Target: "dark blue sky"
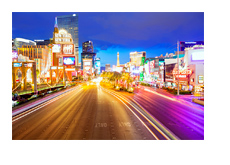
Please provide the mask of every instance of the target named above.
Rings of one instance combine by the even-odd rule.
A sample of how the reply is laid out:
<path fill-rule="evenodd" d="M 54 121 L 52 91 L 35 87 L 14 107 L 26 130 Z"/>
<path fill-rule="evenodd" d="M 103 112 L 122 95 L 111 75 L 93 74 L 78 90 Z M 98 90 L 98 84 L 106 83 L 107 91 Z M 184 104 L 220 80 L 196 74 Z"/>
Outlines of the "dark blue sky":
<path fill-rule="evenodd" d="M 123 64 L 129 61 L 129 53 L 133 51 L 146 51 L 147 57 L 153 57 L 168 53 L 174 53 L 176 50 L 176 41 L 204 41 L 204 12 L 113 12 L 109 13 L 103 12 L 77 12 L 73 13 L 61 12 L 12 12 L 12 37 L 15 38 L 19 37 L 33 40 L 36 39 L 47 39 L 52 37 L 54 26 L 54 20 L 55 16 L 74 14 L 78 14 L 79 24 L 79 44 L 80 48 L 79 55 L 81 51 L 82 42 L 89 40 L 93 41 L 97 56 L 101 58 L 101 62 L 102 66 L 108 63 L 112 65 L 116 65 L 116 55 L 118 51 L 120 55 L 120 63 Z"/>

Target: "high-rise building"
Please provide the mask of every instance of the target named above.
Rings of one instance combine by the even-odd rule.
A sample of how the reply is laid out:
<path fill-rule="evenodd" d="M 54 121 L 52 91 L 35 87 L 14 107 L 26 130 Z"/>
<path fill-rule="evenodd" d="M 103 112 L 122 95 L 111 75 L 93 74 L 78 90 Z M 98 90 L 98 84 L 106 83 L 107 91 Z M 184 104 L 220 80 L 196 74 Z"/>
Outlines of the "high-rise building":
<path fill-rule="evenodd" d="M 82 47 L 83 45 L 82 49 L 83 53 L 93 53 L 94 51 L 93 46 L 93 42 L 91 41 L 85 41 L 87 42 L 83 42 Z"/>
<path fill-rule="evenodd" d="M 95 63 L 96 74 L 100 74 L 101 73 L 101 69 L 100 58 L 96 58 Z"/>
<path fill-rule="evenodd" d="M 81 69 L 83 69 L 83 59 L 92 59 L 92 66 L 94 67 L 96 55 L 97 54 L 93 52 L 93 42 L 91 41 L 85 41 L 87 42 L 83 42 L 82 45 L 81 61 Z"/>
<path fill-rule="evenodd" d="M 111 71 L 111 67 L 110 64 L 105 64 L 105 70 L 106 72 L 110 72 Z"/>
<path fill-rule="evenodd" d="M 67 15 L 61 16 L 57 16 L 57 22 L 58 28 L 59 30 L 64 29 L 69 33 L 71 34 L 73 41 L 73 42 L 75 46 L 75 51 L 74 49 L 76 61 L 75 66 L 78 66 L 79 56 L 79 45 L 78 28 L 78 15 L 76 14 L 72 14 L 74 15 Z"/>
<path fill-rule="evenodd" d="M 146 58 L 146 52 L 142 51 L 144 52 L 131 52 L 130 55 L 130 64 L 136 66 L 140 66 L 142 62 L 142 57 Z"/>

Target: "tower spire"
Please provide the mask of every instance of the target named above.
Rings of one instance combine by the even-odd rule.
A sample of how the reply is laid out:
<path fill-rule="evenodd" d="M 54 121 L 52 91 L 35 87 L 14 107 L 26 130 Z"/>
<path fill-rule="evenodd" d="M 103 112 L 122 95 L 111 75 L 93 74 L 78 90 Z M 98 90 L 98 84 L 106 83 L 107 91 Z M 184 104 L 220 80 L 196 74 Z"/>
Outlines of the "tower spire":
<path fill-rule="evenodd" d="M 117 67 L 119 67 L 120 66 L 119 61 L 119 52 L 117 52 Z"/>
<path fill-rule="evenodd" d="M 58 33 L 59 32 L 58 27 L 57 21 L 57 17 L 55 17 L 55 22 L 54 29 L 54 33 Z"/>

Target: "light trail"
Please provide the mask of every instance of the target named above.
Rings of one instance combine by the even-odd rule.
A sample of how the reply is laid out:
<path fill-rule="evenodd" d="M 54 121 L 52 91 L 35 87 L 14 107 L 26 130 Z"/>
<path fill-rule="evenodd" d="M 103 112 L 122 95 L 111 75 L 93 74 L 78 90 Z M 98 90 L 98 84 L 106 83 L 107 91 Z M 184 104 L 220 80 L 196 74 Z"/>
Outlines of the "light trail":
<path fill-rule="evenodd" d="M 58 100 L 63 97 L 69 94 L 74 92 L 74 91 L 78 89 L 78 88 L 75 89 L 71 91 L 69 91 L 65 93 L 55 97 L 54 98 L 50 100 L 45 102 L 45 103 L 40 104 L 33 108 L 28 110 L 27 112 L 26 110 L 21 113 L 18 114 L 11 119 L 13 119 L 12 122 L 13 124 L 13 122 L 18 120 L 19 119 L 24 117 L 36 111 L 49 104 L 57 100 Z M 78 92 L 77 90 L 77 93 L 74 94 L 76 94 L 82 90 L 82 88 L 80 88 Z"/>
<path fill-rule="evenodd" d="M 36 101 L 31 104 L 27 105 L 15 110 L 12 112 L 12 116 L 14 116 L 26 110 L 34 107 L 53 98 L 57 97 L 61 95 L 70 91 L 75 90 L 81 87 L 81 85 L 76 87 L 72 89 L 70 89 L 68 90 L 63 92 L 59 92 L 56 94 L 54 94 L 50 96 L 46 97 Z"/>
<path fill-rule="evenodd" d="M 137 112 L 149 122 L 160 134 L 168 140 L 174 139 L 172 140 L 175 140 L 180 139 L 177 136 L 172 133 L 161 124 L 160 123 L 159 121 L 154 118 L 152 117 L 154 116 L 149 115 L 147 111 L 137 103 L 137 102 L 130 98 L 133 101 L 144 111 L 145 115 L 141 112 L 138 109 L 135 104 L 131 103 L 128 99 L 120 95 L 119 95 L 116 93 L 103 88 L 101 89 L 103 89 L 109 93 L 111 94 L 112 93 L 117 96 L 121 98 L 134 108 Z M 161 128 L 162 129 L 168 134 L 168 136 L 163 132 L 162 132 Z M 151 119 L 152 120 L 154 121 L 154 124 L 151 120 L 150 122 L 150 119 Z M 146 116 L 146 115 L 149 116 L 149 119 Z M 171 137 L 171 139 L 170 139 L 169 137 Z M 161 129 L 158 128 L 160 127 Z M 159 126 L 156 126 L 157 125 Z"/>
<path fill-rule="evenodd" d="M 152 135 L 152 136 L 158 140 L 160 139 L 150 130 L 150 129 L 137 115 L 132 111 L 130 107 L 126 104 L 119 98 L 115 95 L 114 95 L 111 93 L 107 91 L 107 92 L 115 97 L 119 100 L 133 113 L 137 118 L 146 128 Z"/>
<path fill-rule="evenodd" d="M 135 101 L 136 105 L 131 102 L 126 98 L 117 94 L 117 95 L 121 97 L 135 109 L 137 109 L 135 110 L 139 112 L 139 114 L 141 114 L 155 129 L 159 132 L 160 132 L 162 136 L 163 136 L 168 140 L 170 140 L 168 136 L 166 135 L 165 134 L 165 133 L 160 130 L 159 127 L 161 127 L 161 129 L 166 130 L 164 131 L 168 133 L 166 134 L 169 134 L 170 137 L 175 140 L 178 139 L 180 139 L 174 135 L 171 135 L 173 134 L 169 132 L 169 130 L 162 126 L 164 124 L 160 124 L 159 121 L 154 118 L 152 117 L 154 116 L 149 115 L 147 111 L 136 102 Z M 138 105 L 145 113 L 145 115 L 142 113 L 134 106 Z M 150 121 L 146 116 L 146 115 L 150 117 L 158 126 L 157 126 Z M 130 98 L 133 102 L 134 100 Z"/>
<path fill-rule="evenodd" d="M 163 95 L 148 89 L 144 88 L 144 90 L 155 94 L 165 98 L 173 101 L 178 101 L 174 98 L 172 98 L 168 96 Z"/>

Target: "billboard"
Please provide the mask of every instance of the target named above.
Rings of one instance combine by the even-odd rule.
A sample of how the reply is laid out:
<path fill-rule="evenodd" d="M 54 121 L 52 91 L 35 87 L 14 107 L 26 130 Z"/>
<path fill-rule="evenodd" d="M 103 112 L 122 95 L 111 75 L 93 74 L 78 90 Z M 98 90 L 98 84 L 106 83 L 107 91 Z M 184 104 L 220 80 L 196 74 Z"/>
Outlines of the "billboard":
<path fill-rule="evenodd" d="M 88 62 L 84 62 L 85 67 L 86 66 L 90 66 L 91 64 L 91 62 L 87 61 Z"/>
<path fill-rule="evenodd" d="M 98 70 L 98 74 L 100 74 L 101 70 L 100 72 L 100 66 L 101 68 L 100 63 L 100 58 L 99 60 L 97 59 L 96 59 L 95 64 L 95 68 Z"/>
<path fill-rule="evenodd" d="M 64 44 L 63 43 L 62 48 L 63 55 L 74 55 L 74 44 Z"/>
<path fill-rule="evenodd" d="M 201 52 L 193 52 L 192 55 L 192 61 L 199 61 L 204 60 L 204 52 L 203 51 Z"/>
<path fill-rule="evenodd" d="M 75 65 L 75 57 L 70 56 L 72 57 L 65 57 L 64 55 L 63 60 L 63 65 Z"/>
<path fill-rule="evenodd" d="M 16 67 L 21 67 L 22 65 L 22 63 L 13 63 L 13 66 Z"/>
<path fill-rule="evenodd" d="M 52 51 L 55 53 L 60 53 L 61 51 L 61 44 L 53 44 Z"/>
<path fill-rule="evenodd" d="M 195 45 L 204 45 L 204 41 L 196 41 L 188 42 L 180 41 L 180 51 L 184 51 L 186 49 L 184 48 L 193 47 Z"/>
<path fill-rule="evenodd" d="M 151 61 L 150 62 L 150 66 L 151 70 L 153 68 L 155 68 L 155 61 L 153 60 Z"/>

